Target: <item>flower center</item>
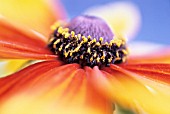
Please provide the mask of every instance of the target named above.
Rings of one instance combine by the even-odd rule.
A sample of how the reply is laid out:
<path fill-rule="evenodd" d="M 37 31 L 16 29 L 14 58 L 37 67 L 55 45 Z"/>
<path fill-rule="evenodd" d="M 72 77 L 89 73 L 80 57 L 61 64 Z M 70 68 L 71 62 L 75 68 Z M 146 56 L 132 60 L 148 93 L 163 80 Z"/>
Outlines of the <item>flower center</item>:
<path fill-rule="evenodd" d="M 50 38 L 48 47 L 50 48 L 52 52 L 58 55 L 60 59 L 66 63 L 77 63 L 81 65 L 82 67 L 87 66 L 93 67 L 96 66 L 102 67 L 103 66 L 110 66 L 110 64 L 116 64 L 120 63 L 125 62 L 127 55 L 127 51 L 125 39 L 113 37 L 113 33 L 112 32 L 106 23 L 102 20 L 96 17 L 88 16 L 80 16 L 71 20 L 70 23 L 66 24 L 65 26 L 57 25 L 52 28 L 54 28 L 54 32 L 52 34 Z"/>

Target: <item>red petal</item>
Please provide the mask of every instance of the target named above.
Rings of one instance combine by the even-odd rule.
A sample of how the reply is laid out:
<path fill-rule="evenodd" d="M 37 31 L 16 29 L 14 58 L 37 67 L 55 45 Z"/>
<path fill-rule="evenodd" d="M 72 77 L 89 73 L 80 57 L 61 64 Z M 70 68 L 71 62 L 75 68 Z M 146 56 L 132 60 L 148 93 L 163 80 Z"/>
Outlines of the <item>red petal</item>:
<path fill-rule="evenodd" d="M 124 65 L 119 65 L 123 68 L 138 74 L 140 74 L 140 76 L 144 76 L 143 77 L 151 79 L 157 81 L 162 81 L 168 83 L 170 83 L 170 64 L 122 64 Z"/>
<path fill-rule="evenodd" d="M 113 112 L 113 106 L 112 107 L 110 106 L 114 104 L 111 104 L 111 102 L 109 100 L 102 97 L 104 95 L 99 94 L 101 93 L 95 92 L 96 90 L 93 86 L 94 83 L 91 84 L 90 79 L 89 81 L 90 77 L 91 79 L 92 69 L 88 67 L 85 68 L 88 78 L 89 83 L 88 81 L 88 83 L 89 85 L 87 89 L 89 90 L 88 93 L 89 93 L 87 97 L 87 99 L 90 104 L 87 105 L 92 105 L 96 107 L 94 108 L 99 108 L 101 110 L 102 114 L 112 114 Z M 98 94 L 93 94 L 96 93 Z"/>
<path fill-rule="evenodd" d="M 84 114 L 104 114 L 108 112 L 108 109 L 112 114 L 111 109 L 111 104 L 105 99 L 94 91 L 86 78 L 86 74 L 84 70 L 80 69 L 78 64 L 70 64 L 61 66 L 60 67 L 61 63 L 53 61 L 49 62 L 44 62 L 33 65 L 22 70 L 17 73 L 7 77 L 0 79 L 0 106 L 2 114 L 6 114 L 11 112 L 21 114 L 28 112 L 30 113 L 34 112 L 34 114 L 40 113 L 47 114 L 75 114 L 83 113 Z M 20 108 L 14 108 L 18 106 Z"/>
<path fill-rule="evenodd" d="M 14 91 L 18 91 L 18 88 L 22 87 L 21 86 L 17 88 L 16 87 L 15 84 L 18 85 L 20 85 L 20 83 L 27 85 L 27 83 L 28 83 L 35 78 L 39 78 L 35 75 L 39 74 L 40 75 L 44 73 L 45 72 L 46 72 L 51 69 L 61 65 L 61 63 L 57 61 L 45 61 L 47 62 L 43 62 L 37 63 L 26 68 L 12 75 L 8 76 L 4 78 L 0 78 L 0 86 L 4 88 L 1 88 L 0 91 L 0 96 L 2 96 L 4 94 L 8 93 L 7 89 L 8 90 L 10 90 L 9 92 L 12 92 L 13 91 L 12 88 L 15 88 Z"/>
<path fill-rule="evenodd" d="M 47 59 L 48 57 L 51 58 L 51 57 L 54 58 L 54 56 L 50 55 L 51 53 L 47 48 L 46 49 L 47 45 L 43 40 L 43 37 L 32 31 L 23 27 L 13 25 L 5 20 L 4 18 L 0 18 L 0 58 L 4 58 L 9 59 L 18 58 L 18 59 L 22 58 L 31 59 L 29 58 L 38 59 L 40 56 L 40 58 Z"/>
<path fill-rule="evenodd" d="M 0 59 L 30 59 L 34 60 L 37 59 L 35 60 L 48 59 L 55 59 L 58 57 L 55 55 L 49 54 L 51 53 L 47 51 L 46 53 L 40 53 L 36 52 L 38 53 L 32 52 L 28 52 L 31 50 L 23 50 L 23 48 L 21 48 L 17 49 L 14 45 L 14 48 L 11 44 L 10 47 L 12 48 L 1 47 L 0 45 L 1 50 L 0 48 Z"/>

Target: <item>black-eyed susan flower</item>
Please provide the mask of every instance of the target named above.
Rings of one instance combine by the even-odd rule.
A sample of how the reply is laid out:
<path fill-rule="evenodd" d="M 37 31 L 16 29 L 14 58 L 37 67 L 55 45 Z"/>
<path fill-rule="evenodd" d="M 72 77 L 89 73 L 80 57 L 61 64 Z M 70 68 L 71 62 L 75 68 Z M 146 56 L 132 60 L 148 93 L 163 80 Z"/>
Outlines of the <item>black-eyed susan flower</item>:
<path fill-rule="evenodd" d="M 143 57 L 130 56 L 129 58 L 128 46 L 125 39 L 120 35 L 115 35 L 106 23 L 100 18 L 92 16 L 83 15 L 74 18 L 68 22 L 57 23 L 52 26 L 53 31 L 50 35 L 49 39 L 40 34 L 25 27 L 17 25 L 2 17 L 0 19 L 0 57 L 3 59 L 16 59 L 39 60 L 44 60 L 44 61 L 33 64 L 15 73 L 0 79 L 0 114 L 81 114 L 112 114 L 114 109 L 113 106 L 115 102 L 123 106 L 131 108 L 138 112 L 138 113 L 143 112 L 151 114 L 170 114 L 170 91 L 169 83 L 170 69 L 170 64 L 160 63 L 162 61 L 169 60 L 169 54 L 156 56 L 150 55 Z"/>

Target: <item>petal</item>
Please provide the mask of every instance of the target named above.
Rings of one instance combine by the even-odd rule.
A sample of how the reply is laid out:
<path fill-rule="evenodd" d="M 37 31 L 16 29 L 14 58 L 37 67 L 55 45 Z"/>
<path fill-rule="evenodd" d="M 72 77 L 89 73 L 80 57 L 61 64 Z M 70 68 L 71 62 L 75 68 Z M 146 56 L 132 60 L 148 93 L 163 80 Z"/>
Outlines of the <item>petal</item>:
<path fill-rule="evenodd" d="M 7 61 L 0 61 L 0 77 L 8 75 L 12 73 L 13 73 L 21 68 L 27 64 L 28 64 L 29 61 L 27 60 L 9 60 Z"/>
<path fill-rule="evenodd" d="M 14 23 L 15 22 L 9 20 L 4 17 L 1 16 L 0 19 L 0 39 L 3 40 L 5 39 L 8 40 L 18 41 L 18 43 L 21 39 L 21 42 L 31 44 L 36 44 L 40 46 L 44 46 L 46 44 L 45 39 L 46 41 L 45 37 L 37 32 L 32 31 L 32 30 L 25 27 L 26 26 L 21 26 L 20 24 Z"/>
<path fill-rule="evenodd" d="M 170 48 L 168 47 L 163 47 L 161 48 L 156 50 L 155 48 L 156 51 L 153 51 L 148 54 L 141 55 L 137 55 L 129 56 L 128 61 L 127 59 L 128 63 L 169 63 L 170 61 Z"/>
<path fill-rule="evenodd" d="M 55 12 L 52 11 L 54 10 L 53 8 L 54 2 L 52 2 L 53 0 L 48 1 L 46 0 L 23 0 L 25 1 L 19 0 L 1 0 L 0 9 L 0 14 L 17 23 L 19 23 L 37 31 L 45 35 L 46 36 L 48 36 L 50 32 L 50 27 L 57 19 L 61 19 L 65 17 L 65 13 L 63 8 L 61 4 L 58 0 L 55 1 Z"/>
<path fill-rule="evenodd" d="M 44 40 L 44 37 L 30 30 L 18 25 L 13 24 L 6 20 L 2 17 L 1 19 L 0 17 L 0 58 L 3 59 L 18 59 L 22 58 L 31 59 L 41 59 L 54 58 L 54 55 L 49 55 L 52 53 L 46 48 L 47 46 L 45 45 L 47 45 Z"/>
<path fill-rule="evenodd" d="M 91 76 L 91 80 L 98 91 L 102 93 L 108 97 L 113 101 L 117 102 L 117 103 L 123 105 L 121 106 L 129 107 L 133 108 L 138 113 L 142 113 L 157 114 L 162 113 L 166 114 L 170 113 L 170 106 L 168 105 L 170 101 L 170 97 L 168 92 L 168 94 L 159 90 L 161 89 L 156 86 L 153 86 L 146 81 L 144 80 L 139 80 L 138 75 L 135 74 L 130 72 L 126 71 L 119 67 L 112 64 L 110 68 L 105 68 L 103 72 L 103 70 L 101 71 L 96 67 L 94 68 Z M 166 88 L 166 91 L 169 91 L 170 88 Z M 148 84 L 148 86 L 145 85 Z"/>
<path fill-rule="evenodd" d="M 129 2 L 113 2 L 108 4 L 96 7 L 94 7 L 86 11 L 86 14 L 91 15 L 97 16 L 102 18 L 105 19 L 113 30 L 116 35 L 124 35 L 129 39 L 133 39 L 139 30 L 141 21 L 141 18 L 139 10 L 135 5 Z"/>
<path fill-rule="evenodd" d="M 41 48 L 38 52 L 38 50 L 34 52 L 34 50 L 32 50 L 37 48 L 35 48 L 31 49 L 30 47 L 30 50 L 28 45 L 25 45 L 28 47 L 25 47 L 21 44 L 15 44 L 3 42 L 0 42 L 0 49 L 1 47 L 0 54 L 0 58 L 3 59 L 34 59 L 32 60 L 39 59 L 37 60 L 44 59 L 54 59 L 57 57 L 54 55 L 50 54 L 49 50 L 45 49 L 44 50 L 42 49 Z"/>
<path fill-rule="evenodd" d="M 0 79 L 0 102 L 1 114 L 10 114 L 12 113 L 21 114 L 75 114 L 83 113 L 84 114 L 105 114 L 108 109 L 111 110 L 110 106 L 111 106 L 109 102 L 94 91 L 89 84 L 87 78 L 86 74 L 84 70 L 80 69 L 78 64 L 74 64 L 64 65 L 62 67 L 60 62 L 54 61 L 47 62 L 41 62 L 26 68 L 13 75 Z"/>
<path fill-rule="evenodd" d="M 170 83 L 170 64 L 158 64 L 154 63 L 156 64 L 126 64 L 120 65 L 121 67 L 125 69 L 133 72 L 139 74 L 139 75 L 144 77 L 147 78 L 151 79 L 151 80 L 160 82 L 160 81 L 168 83 Z"/>

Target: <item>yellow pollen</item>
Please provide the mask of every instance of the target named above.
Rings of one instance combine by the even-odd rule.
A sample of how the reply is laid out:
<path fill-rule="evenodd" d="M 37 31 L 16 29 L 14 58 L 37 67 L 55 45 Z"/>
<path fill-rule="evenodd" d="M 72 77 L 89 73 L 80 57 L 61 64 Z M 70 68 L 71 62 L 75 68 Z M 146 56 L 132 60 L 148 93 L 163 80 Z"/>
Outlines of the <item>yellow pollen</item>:
<path fill-rule="evenodd" d="M 119 58 L 115 58 L 115 61 L 121 60 L 121 58 L 117 57 Z"/>
<path fill-rule="evenodd" d="M 64 51 L 65 58 L 66 57 L 67 57 L 69 53 L 69 52 Z"/>
<path fill-rule="evenodd" d="M 128 51 L 126 50 L 122 50 L 122 51 L 126 56 L 128 53 Z"/>
<path fill-rule="evenodd" d="M 59 51 L 61 51 L 63 47 L 63 45 L 61 45 L 59 49 Z"/>
<path fill-rule="evenodd" d="M 97 55 L 96 51 L 94 54 L 94 57 L 98 56 Z"/>
<path fill-rule="evenodd" d="M 73 37 L 77 40 L 79 40 L 77 35 L 76 35 Z"/>
<path fill-rule="evenodd" d="M 64 31 L 62 27 L 59 27 L 58 29 L 58 33 L 62 34 L 63 32 Z"/>
<path fill-rule="evenodd" d="M 53 47 L 54 48 L 56 48 L 56 43 L 57 45 L 60 41 L 60 39 L 58 39 L 54 42 Z"/>
<path fill-rule="evenodd" d="M 89 34 L 88 39 L 91 39 L 91 36 Z"/>
<path fill-rule="evenodd" d="M 65 48 L 66 50 L 70 45 L 70 43 L 66 45 Z"/>
<path fill-rule="evenodd" d="M 70 35 L 67 31 L 64 36 L 66 38 L 68 38 Z"/>
<path fill-rule="evenodd" d="M 108 62 L 111 62 L 112 61 L 112 57 L 111 59 L 108 59 Z"/>
<path fill-rule="evenodd" d="M 90 60 L 91 63 L 93 61 L 93 57 L 91 57 Z"/>
<path fill-rule="evenodd" d="M 81 46 L 80 44 L 79 46 L 74 49 L 74 52 L 78 52 Z"/>
<path fill-rule="evenodd" d="M 105 59 L 106 55 L 105 51 L 103 51 L 103 56 L 100 58 Z"/>
<path fill-rule="evenodd" d="M 82 39 L 85 44 L 88 40 L 85 36 L 82 36 Z"/>
<path fill-rule="evenodd" d="M 64 28 L 64 30 L 63 28 L 64 32 L 69 32 L 69 28 Z"/>
<path fill-rule="evenodd" d="M 120 58 L 119 57 L 119 53 L 120 52 L 116 51 L 116 57 Z"/>
<path fill-rule="evenodd" d="M 49 43 L 51 42 L 56 38 L 52 37 L 51 37 L 48 42 Z"/>
<path fill-rule="evenodd" d="M 96 62 L 100 62 L 100 58 L 98 56 L 96 60 L 98 61 Z"/>
<path fill-rule="evenodd" d="M 98 42 L 95 44 L 98 46 L 100 46 L 100 43 Z"/>
<path fill-rule="evenodd" d="M 105 45 L 108 45 L 108 42 L 105 42 Z"/>
<path fill-rule="evenodd" d="M 68 51 L 70 52 L 70 56 L 72 56 L 73 52 L 74 51 Z"/>
<path fill-rule="evenodd" d="M 84 58 L 82 54 L 80 57 L 82 60 Z"/>
<path fill-rule="evenodd" d="M 81 35 L 82 34 L 78 34 L 77 36 L 80 41 Z"/>
<path fill-rule="evenodd" d="M 96 42 L 96 38 L 94 38 L 93 41 Z"/>
<path fill-rule="evenodd" d="M 100 58 L 104 60 L 105 56 L 103 56 Z"/>
<path fill-rule="evenodd" d="M 115 43 L 119 48 L 120 46 L 125 44 L 125 40 L 123 38 L 119 38 L 115 37 L 114 39 L 110 41 L 110 44 L 114 44 Z"/>
<path fill-rule="evenodd" d="M 55 45 L 59 43 L 60 41 L 60 39 L 57 39 L 54 43 Z"/>
<path fill-rule="evenodd" d="M 103 38 L 101 36 L 99 40 L 102 42 L 103 42 Z"/>
<path fill-rule="evenodd" d="M 90 53 L 91 53 L 90 47 L 89 46 L 87 52 Z"/>
<path fill-rule="evenodd" d="M 71 37 L 74 37 L 75 36 L 75 32 L 73 31 L 71 31 Z"/>

